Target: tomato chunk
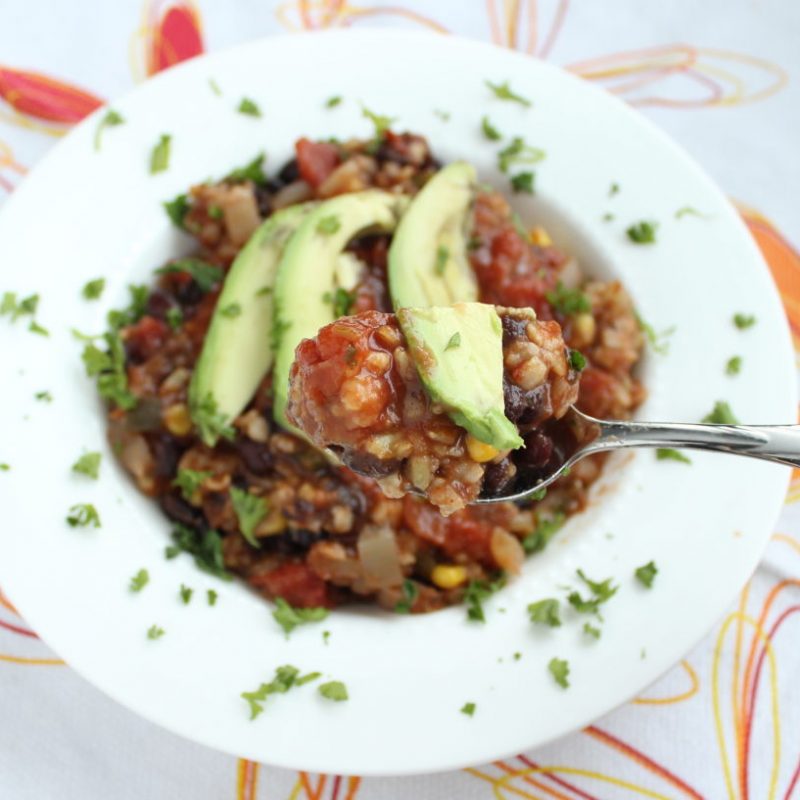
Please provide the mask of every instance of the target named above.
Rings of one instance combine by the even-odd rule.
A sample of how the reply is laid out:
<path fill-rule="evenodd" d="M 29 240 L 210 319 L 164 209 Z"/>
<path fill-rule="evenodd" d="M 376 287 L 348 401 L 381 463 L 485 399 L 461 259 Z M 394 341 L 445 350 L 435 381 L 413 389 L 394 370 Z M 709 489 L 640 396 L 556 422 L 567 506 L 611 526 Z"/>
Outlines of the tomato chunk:
<path fill-rule="evenodd" d="M 248 582 L 258 590 L 266 593 L 273 598 L 281 597 L 293 606 L 302 608 L 319 607 L 332 607 L 333 603 L 328 593 L 327 583 L 306 564 L 292 562 L 284 564 L 265 574 L 249 576 Z"/>
<path fill-rule="evenodd" d="M 326 142 L 313 142 L 305 138 L 301 138 L 296 142 L 295 147 L 298 167 L 301 177 L 314 188 L 318 187 L 340 163 L 339 151 L 334 145 Z"/>

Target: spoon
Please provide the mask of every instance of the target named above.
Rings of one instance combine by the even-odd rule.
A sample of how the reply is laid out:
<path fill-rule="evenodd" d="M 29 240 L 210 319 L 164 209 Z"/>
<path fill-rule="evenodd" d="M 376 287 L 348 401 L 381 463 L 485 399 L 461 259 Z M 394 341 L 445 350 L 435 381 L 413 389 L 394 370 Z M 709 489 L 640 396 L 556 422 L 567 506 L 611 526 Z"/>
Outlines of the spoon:
<path fill-rule="evenodd" d="M 525 500 L 550 485 L 579 460 L 591 454 L 632 447 L 683 448 L 722 452 L 747 456 L 794 467 L 800 467 L 800 425 L 767 425 L 757 426 L 710 424 L 659 423 L 628 421 L 612 421 L 596 419 L 572 406 L 561 421 L 580 432 L 578 445 L 563 463 L 549 474 L 534 480 L 531 484 L 508 495 L 472 500 L 475 505 Z"/>

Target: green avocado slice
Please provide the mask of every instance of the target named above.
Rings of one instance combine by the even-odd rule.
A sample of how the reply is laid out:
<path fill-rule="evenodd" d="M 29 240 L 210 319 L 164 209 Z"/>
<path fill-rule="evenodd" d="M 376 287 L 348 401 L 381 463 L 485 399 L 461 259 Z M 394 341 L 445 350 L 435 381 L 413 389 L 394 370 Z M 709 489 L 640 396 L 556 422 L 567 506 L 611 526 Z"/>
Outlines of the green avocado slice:
<path fill-rule="evenodd" d="M 279 265 L 275 285 L 276 318 L 275 323 L 276 356 L 273 377 L 274 394 L 273 415 L 276 422 L 294 432 L 295 428 L 288 422 L 285 412 L 287 403 L 289 375 L 296 347 L 302 339 L 314 337 L 320 329 L 336 319 L 333 301 L 337 289 L 351 290 L 356 283 L 358 264 L 343 250 L 352 238 L 373 231 L 392 232 L 408 203 L 407 197 L 378 190 L 368 190 L 338 196 L 322 203 L 303 220 L 286 247 Z"/>
<path fill-rule="evenodd" d="M 388 266 L 389 287 L 394 308 L 412 307 L 445 306 L 455 302 L 475 302 L 478 298 L 478 287 L 476 277 L 469 261 L 467 248 L 476 183 L 476 173 L 473 166 L 465 162 L 454 162 L 438 171 L 414 198 L 398 226 L 389 251 Z"/>
<path fill-rule="evenodd" d="M 516 427 L 504 414 L 502 326 L 495 307 L 487 304 L 461 302 L 446 307 L 400 308 L 396 314 L 421 380 L 430 397 L 442 405 L 452 420 L 479 440 L 500 450 L 516 449 L 524 446 Z"/>
<path fill-rule="evenodd" d="M 220 424 L 227 424 L 242 412 L 272 365 L 274 354 L 271 338 L 273 327 L 274 305 L 273 293 L 276 270 L 285 246 L 296 229 L 317 204 L 305 203 L 278 211 L 261 224 L 238 255 L 228 273 L 207 333 L 201 354 L 195 367 L 189 390 L 189 404 L 194 416 L 203 404 L 210 404 L 220 416 Z"/>

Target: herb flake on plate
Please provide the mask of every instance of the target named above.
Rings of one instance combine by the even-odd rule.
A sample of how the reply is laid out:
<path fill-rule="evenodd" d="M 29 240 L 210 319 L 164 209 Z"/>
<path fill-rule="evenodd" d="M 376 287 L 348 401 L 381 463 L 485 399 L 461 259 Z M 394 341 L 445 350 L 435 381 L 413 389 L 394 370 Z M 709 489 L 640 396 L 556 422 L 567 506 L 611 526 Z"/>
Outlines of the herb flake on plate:
<path fill-rule="evenodd" d="M 250 545 L 256 548 L 260 546 L 255 536 L 255 530 L 259 524 L 268 513 L 268 504 L 266 499 L 255 495 L 246 490 L 231 486 L 230 495 L 234 511 L 237 517 L 242 535 Z"/>
<path fill-rule="evenodd" d="M 327 699 L 337 702 L 345 701 L 349 699 L 348 691 L 344 683 L 340 681 L 330 681 L 320 685 L 318 688 L 320 695 Z"/>
<path fill-rule="evenodd" d="M 100 452 L 89 452 L 82 455 L 72 466 L 72 471 L 76 473 L 85 475 L 90 478 L 94 479 L 98 479 L 102 456 Z"/>
<path fill-rule="evenodd" d="M 142 568 L 130 579 L 129 586 L 129 590 L 134 593 L 138 593 L 142 591 L 145 586 L 149 583 L 149 573 L 147 569 Z"/>
<path fill-rule="evenodd" d="M 99 122 L 97 126 L 94 138 L 94 150 L 100 151 L 102 143 L 102 138 L 106 128 L 118 126 L 125 123 L 125 119 L 116 111 L 112 109 L 108 109 Z"/>
<path fill-rule="evenodd" d="M 652 587 L 654 580 L 658 572 L 658 568 L 653 560 L 637 568 L 634 573 L 637 580 L 648 589 Z"/>
<path fill-rule="evenodd" d="M 485 85 L 489 88 L 496 98 L 504 101 L 515 102 L 525 107 L 529 107 L 533 104 L 529 99 L 517 93 L 512 90 L 508 81 L 501 83 L 496 83 L 486 80 Z"/>
<path fill-rule="evenodd" d="M 328 609 L 321 607 L 301 608 L 297 608 L 288 603 L 284 598 L 278 597 L 275 601 L 276 608 L 272 614 L 275 621 L 282 627 L 288 639 L 289 634 L 298 626 L 310 623 L 322 621 L 327 618 L 329 613 Z"/>
<path fill-rule="evenodd" d="M 72 527 L 88 527 L 101 528 L 101 523 L 99 515 L 94 505 L 87 503 L 82 504 L 75 504 L 69 510 L 66 519 L 67 523 Z"/>
<path fill-rule="evenodd" d="M 311 673 L 301 677 L 299 668 L 289 665 L 276 668 L 273 680 L 261 684 L 257 690 L 250 692 L 243 692 L 240 696 L 248 702 L 250 713 L 250 721 L 254 720 L 264 711 L 264 703 L 270 695 L 287 693 L 291 688 L 302 685 L 319 677 L 319 673 Z"/>
<path fill-rule="evenodd" d="M 714 406 L 711 412 L 704 417 L 700 422 L 712 424 L 733 425 L 741 424 L 733 412 L 729 404 L 725 401 L 717 401 Z"/>
<path fill-rule="evenodd" d="M 243 98 L 238 105 L 237 110 L 240 114 L 252 116 L 258 118 L 262 116 L 260 108 L 251 98 Z"/>
<path fill-rule="evenodd" d="M 659 224 L 653 221 L 642 220 L 630 226 L 626 231 L 629 240 L 637 244 L 652 244 L 656 242 L 656 231 Z"/>
<path fill-rule="evenodd" d="M 476 710 L 476 704 L 473 702 L 468 702 L 460 709 L 460 713 L 464 714 L 464 715 L 472 717 Z"/>
<path fill-rule="evenodd" d="M 162 134 L 158 142 L 154 147 L 151 153 L 150 162 L 150 174 L 156 174 L 168 170 L 171 151 L 171 134 Z"/>
<path fill-rule="evenodd" d="M 553 657 L 548 664 L 548 669 L 551 674 L 558 685 L 565 689 L 569 687 L 569 682 L 568 678 L 569 674 L 569 665 L 566 660 Z"/>
<path fill-rule="evenodd" d="M 527 609 L 531 622 L 546 625 L 550 627 L 559 627 L 562 625 L 559 613 L 559 601 L 554 598 L 547 598 L 528 605 Z"/>
<path fill-rule="evenodd" d="M 692 463 L 691 459 L 679 450 L 671 448 L 656 448 L 656 456 L 657 460 L 671 460 L 683 463 L 690 464 Z"/>
<path fill-rule="evenodd" d="M 106 280 L 103 278 L 99 278 L 90 281 L 85 284 L 82 289 L 82 295 L 85 299 L 90 300 L 99 299 L 104 291 Z"/>

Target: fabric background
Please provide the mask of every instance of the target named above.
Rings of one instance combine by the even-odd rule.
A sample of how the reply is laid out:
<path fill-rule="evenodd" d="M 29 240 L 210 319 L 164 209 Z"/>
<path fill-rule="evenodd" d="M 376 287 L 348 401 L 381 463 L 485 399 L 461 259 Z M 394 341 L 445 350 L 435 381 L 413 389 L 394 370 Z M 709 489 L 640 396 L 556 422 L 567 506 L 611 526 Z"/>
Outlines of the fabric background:
<path fill-rule="evenodd" d="M 68 128 L 102 103 L 177 61 L 267 34 L 291 30 L 366 24 L 423 28 L 492 41 L 556 63 L 626 99 L 678 140 L 708 171 L 736 203 L 768 261 L 779 286 L 800 353 L 800 255 L 791 242 L 800 240 L 797 192 L 800 181 L 800 4 L 795 0 L 505 0 L 288 0 L 144 0 L 0 0 L 0 203 Z M 796 472 L 784 511 L 763 563 L 728 614 L 696 649 L 639 698 L 578 733 L 531 753 L 453 773 L 394 780 L 297 773 L 232 758 L 170 735 L 121 708 L 84 682 L 48 650 L 0 593 L 0 798 L 136 799 L 326 800 L 575 798 L 800 798 L 800 473 Z"/>

